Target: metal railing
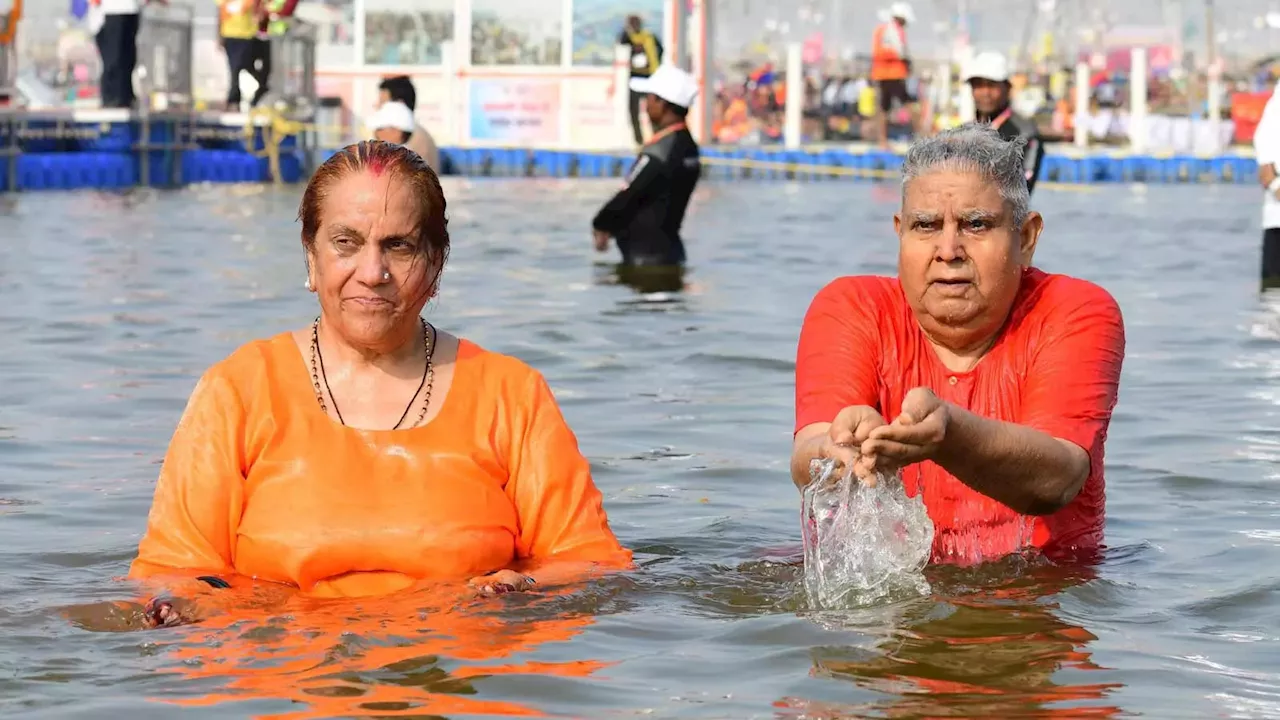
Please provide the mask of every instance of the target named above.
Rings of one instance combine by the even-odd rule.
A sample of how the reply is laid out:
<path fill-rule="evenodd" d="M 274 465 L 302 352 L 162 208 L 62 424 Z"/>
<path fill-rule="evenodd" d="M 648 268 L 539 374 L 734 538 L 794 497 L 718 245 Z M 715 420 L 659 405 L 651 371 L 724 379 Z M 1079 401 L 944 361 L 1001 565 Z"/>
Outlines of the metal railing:
<path fill-rule="evenodd" d="M 263 103 L 281 108 L 292 118 L 303 120 L 313 119 L 317 103 L 315 81 L 317 25 L 296 19 L 290 20 L 286 34 L 271 37 L 271 69 L 268 79 L 269 92 Z M 194 95 L 208 106 L 222 107 L 231 80 L 225 56 L 218 46 L 218 28 L 216 20 L 208 18 L 197 18 L 192 22 L 195 63 L 192 71 Z"/>
<path fill-rule="evenodd" d="M 313 131 L 305 123 L 284 119 L 275 109 L 245 116 L 243 120 L 230 116 L 178 110 L 135 112 L 123 109 L 74 111 L 66 109 L 36 110 L 0 107 L 0 193 L 23 190 L 19 174 L 20 158 L 28 153 L 48 159 L 71 158 L 86 152 L 130 167 L 130 187 L 174 188 L 186 184 L 184 166 L 188 161 L 187 150 L 239 151 L 250 157 L 266 159 L 273 180 L 282 181 L 281 158 L 294 155 L 303 179 L 308 178 L 313 169 Z"/>
<path fill-rule="evenodd" d="M 280 100 L 290 109 L 289 115 L 295 119 L 310 120 L 314 118 L 317 107 L 315 67 L 317 29 L 315 25 L 295 19 L 289 22 L 287 33 L 270 37 L 272 62 L 268 83 L 270 90 L 268 97 Z"/>
<path fill-rule="evenodd" d="M 12 43 L 0 44 L 0 103 L 16 103 L 17 97 L 16 83 L 18 66 L 17 61 L 16 44 Z M 0 14 L 0 28 L 7 27 L 9 18 L 7 14 Z"/>
<path fill-rule="evenodd" d="M 138 95 L 147 106 L 159 110 L 170 108 L 189 108 L 193 103 L 193 10 L 189 7 L 153 5 L 144 14 L 137 39 L 138 65 L 134 74 L 135 85 L 139 91 Z"/>

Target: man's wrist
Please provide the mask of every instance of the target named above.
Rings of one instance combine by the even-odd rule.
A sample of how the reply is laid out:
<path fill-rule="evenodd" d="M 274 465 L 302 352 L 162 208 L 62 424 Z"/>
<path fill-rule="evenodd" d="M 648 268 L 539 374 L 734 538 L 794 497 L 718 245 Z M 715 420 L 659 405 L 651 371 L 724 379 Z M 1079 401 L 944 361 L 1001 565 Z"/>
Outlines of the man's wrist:
<path fill-rule="evenodd" d="M 982 420 L 979 416 L 953 403 L 943 401 L 939 412 L 946 412 L 946 423 L 944 435 L 938 447 L 934 461 L 946 470 L 963 454 L 973 449 L 975 435 L 981 430 L 976 425 Z"/>

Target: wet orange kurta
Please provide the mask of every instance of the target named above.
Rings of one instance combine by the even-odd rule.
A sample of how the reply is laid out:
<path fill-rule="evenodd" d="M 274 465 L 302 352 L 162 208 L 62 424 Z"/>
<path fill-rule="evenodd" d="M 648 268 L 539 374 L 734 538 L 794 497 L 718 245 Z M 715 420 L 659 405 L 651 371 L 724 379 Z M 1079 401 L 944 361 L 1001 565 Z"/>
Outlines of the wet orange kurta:
<path fill-rule="evenodd" d="M 970 488 L 930 461 L 905 468 L 902 477 L 910 495 L 921 493 L 935 527 L 933 561 L 965 564 L 994 559 L 1030 545 L 1051 553 L 1094 549 L 1101 543 L 1105 500 L 1103 469 L 1104 443 L 1117 395 L 1124 350 L 1123 322 L 1116 302 L 1105 290 L 1084 280 L 1027 269 L 1010 317 L 989 353 L 969 372 L 951 372 L 944 366 L 923 333 L 896 277 L 846 277 L 835 280 L 817 294 L 805 318 L 798 349 L 796 375 L 796 431 L 817 422 L 831 422 L 844 406 L 865 405 L 876 408 L 888 422 L 899 416 L 904 395 L 915 387 L 928 387 L 941 399 L 988 418 L 1027 426 L 1079 446 L 1090 455 L 1090 475 L 1076 498 L 1063 509 L 1046 517 L 1027 518 Z"/>
<path fill-rule="evenodd" d="M 200 380 L 173 437 L 160 474 L 146 532 L 129 573 L 132 578 L 190 577 L 196 574 L 240 575 L 294 586 L 315 596 L 361 596 L 400 591 L 423 581 L 462 580 L 516 564 L 537 576 L 537 566 L 586 571 L 595 563 L 622 568 L 631 558 L 612 533 L 586 461 L 542 376 L 518 360 L 461 341 L 453 382 L 434 421 L 409 430 L 367 431 L 349 428 L 329 418 L 318 406 L 306 363 L 290 334 L 249 343 L 212 368 Z"/>

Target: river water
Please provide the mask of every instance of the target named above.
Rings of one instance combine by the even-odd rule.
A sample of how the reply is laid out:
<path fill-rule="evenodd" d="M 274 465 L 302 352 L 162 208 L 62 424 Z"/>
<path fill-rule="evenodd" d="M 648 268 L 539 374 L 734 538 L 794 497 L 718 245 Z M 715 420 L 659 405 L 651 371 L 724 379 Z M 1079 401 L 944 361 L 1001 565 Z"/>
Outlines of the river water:
<path fill-rule="evenodd" d="M 1250 187 L 1176 187 L 1039 190 L 1034 201 L 1048 217 L 1036 264 L 1100 282 L 1119 299 L 1129 335 L 1122 390 L 1107 448 L 1109 551 L 1097 568 L 1061 568 L 1013 560 L 965 571 L 931 569 L 931 598 L 819 618 L 806 613 L 797 580 L 799 497 L 787 477 L 795 346 L 802 313 L 816 290 L 836 274 L 894 272 L 893 186 L 866 184 L 706 184 L 687 221 L 691 267 L 684 292 L 648 295 L 610 281 L 609 267 L 589 250 L 588 220 L 612 181 L 447 179 L 454 252 L 430 320 L 490 348 L 518 355 L 547 375 L 594 468 L 616 531 L 637 554 L 637 572 L 585 587 L 429 609 L 427 599 L 402 598 L 154 632 L 110 632 L 111 601 L 133 597 L 123 576 L 143 528 L 158 464 L 189 392 L 201 371 L 245 341 L 309 323 L 317 308 L 306 291 L 295 223 L 297 189 L 201 187 L 172 193 L 0 195 L 0 620 L 0 714 L 60 717 L 275 717 L 496 717 L 501 716 L 718 718 L 955 717 L 1280 717 L 1280 472 L 1280 313 L 1257 294 L 1257 193 Z"/>

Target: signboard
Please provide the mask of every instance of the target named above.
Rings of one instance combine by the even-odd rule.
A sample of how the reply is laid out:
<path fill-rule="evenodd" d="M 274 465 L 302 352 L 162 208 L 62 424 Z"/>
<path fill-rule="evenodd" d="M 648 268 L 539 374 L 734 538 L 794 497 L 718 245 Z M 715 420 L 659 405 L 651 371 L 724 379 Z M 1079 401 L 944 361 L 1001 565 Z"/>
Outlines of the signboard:
<path fill-rule="evenodd" d="M 629 118 L 618 118 L 617 103 L 610 91 L 613 81 L 612 77 L 578 77 L 566 80 L 564 91 L 567 95 L 566 111 L 569 134 L 573 147 L 588 149 L 613 149 L 629 146 L 632 142 Z"/>
<path fill-rule="evenodd" d="M 509 77 L 505 78 L 473 78 L 468 81 L 469 113 L 469 136 L 472 141 L 505 144 L 557 144 L 560 138 L 561 81 L 557 79 L 530 77 Z"/>

